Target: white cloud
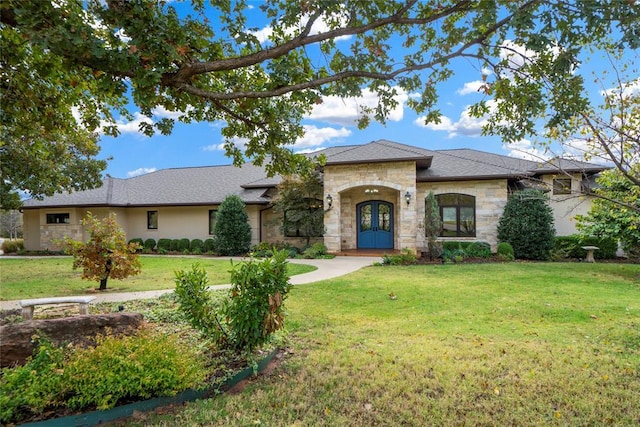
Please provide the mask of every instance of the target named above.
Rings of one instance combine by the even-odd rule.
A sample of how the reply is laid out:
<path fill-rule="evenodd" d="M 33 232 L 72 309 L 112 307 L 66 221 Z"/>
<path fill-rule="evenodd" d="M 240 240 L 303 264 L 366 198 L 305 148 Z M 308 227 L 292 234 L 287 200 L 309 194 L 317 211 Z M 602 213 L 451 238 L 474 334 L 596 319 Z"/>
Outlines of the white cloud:
<path fill-rule="evenodd" d="M 317 147 L 329 141 L 342 138 L 345 138 L 351 135 L 351 131 L 343 127 L 339 129 L 328 127 L 319 128 L 311 125 L 304 125 L 305 135 L 296 141 L 295 148 L 302 148 Z"/>
<path fill-rule="evenodd" d="M 139 127 L 142 122 L 146 123 L 153 124 L 152 120 L 146 116 L 138 112 L 135 112 L 133 121 L 126 122 L 122 120 L 117 120 L 115 124 L 118 129 L 120 133 L 124 134 L 129 133 L 140 133 L 140 129 Z"/>
<path fill-rule="evenodd" d="M 135 170 L 127 172 L 127 177 L 133 177 L 138 176 L 149 173 L 154 172 L 158 169 L 154 168 L 139 168 Z"/>
<path fill-rule="evenodd" d="M 536 53 L 534 51 L 526 49 L 527 48 L 510 40 L 506 40 L 501 44 L 500 59 L 504 60 L 506 59 L 509 67 L 517 70 L 530 60 L 536 57 Z"/>
<path fill-rule="evenodd" d="M 309 119 L 346 126 L 354 126 L 361 115 L 360 106 L 375 107 L 378 102 L 378 95 L 367 89 L 363 89 L 361 97 L 355 98 L 341 98 L 337 96 L 332 96 L 324 97 L 322 103 L 314 105 L 311 113 L 308 117 Z M 403 119 L 404 105 L 408 98 L 407 93 L 399 87 L 395 87 L 398 94 L 395 98 L 397 105 L 389 114 L 388 120 L 398 122 Z"/>
<path fill-rule="evenodd" d="M 503 144 L 503 149 L 507 150 L 509 157 L 511 157 L 538 162 L 548 160 L 553 157 L 549 153 L 544 150 L 534 147 L 530 140 L 523 139 L 514 143 Z"/>
<path fill-rule="evenodd" d="M 448 137 L 452 138 L 458 135 L 463 135 L 471 137 L 476 137 L 481 136 L 483 127 L 487 124 L 489 116 L 496 107 L 496 101 L 490 100 L 486 102 L 490 112 L 489 114 L 479 118 L 470 116 L 470 106 L 465 107 L 457 121 L 452 121 L 448 116 L 440 116 L 440 123 L 431 123 L 425 124 L 425 116 L 419 117 L 413 123 L 417 125 L 435 131 L 444 131 L 448 132 Z"/>
<path fill-rule="evenodd" d="M 315 35 L 330 31 L 329 26 L 325 17 L 322 17 L 314 22 L 310 31 L 309 35 Z M 249 31 L 249 33 L 254 35 L 259 41 L 261 43 L 269 42 L 269 38 L 273 33 L 273 27 L 267 26 L 256 31 Z M 308 14 L 302 14 L 296 27 L 290 27 L 285 29 L 285 34 L 292 36 L 299 33 L 306 25 L 310 17 Z M 335 14 L 330 18 L 334 20 L 338 19 L 341 24 L 341 28 L 347 25 L 349 19 L 347 13 L 342 14 Z M 335 40 L 346 40 L 352 37 L 351 35 L 336 37 Z"/>
<path fill-rule="evenodd" d="M 604 96 L 615 97 L 619 97 L 625 99 L 634 96 L 640 96 L 640 79 L 638 79 L 633 81 L 619 84 L 620 86 L 612 88 L 606 90 L 601 93 Z"/>
<path fill-rule="evenodd" d="M 459 95 L 463 95 L 480 92 L 482 88 L 486 85 L 486 82 L 485 82 L 481 80 L 474 80 L 476 81 L 466 82 L 463 87 L 464 88 L 459 89 L 455 92 L 459 94 Z"/>

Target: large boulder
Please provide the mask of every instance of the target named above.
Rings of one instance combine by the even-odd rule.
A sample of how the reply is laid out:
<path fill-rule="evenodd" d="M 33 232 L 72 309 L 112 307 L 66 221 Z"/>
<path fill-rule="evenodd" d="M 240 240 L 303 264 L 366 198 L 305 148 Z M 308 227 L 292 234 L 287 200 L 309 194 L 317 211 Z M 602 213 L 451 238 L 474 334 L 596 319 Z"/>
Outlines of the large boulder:
<path fill-rule="evenodd" d="M 108 334 L 115 335 L 132 334 L 139 328 L 143 320 L 142 314 L 136 313 L 110 313 L 97 315 L 84 315 L 70 317 L 34 320 L 0 326 L 0 366 L 4 367 L 24 364 L 27 358 L 32 355 L 37 343 L 33 340 L 34 336 L 46 337 L 53 343 L 57 345 L 64 345 L 70 343 L 82 346 L 93 345 L 96 336 Z"/>

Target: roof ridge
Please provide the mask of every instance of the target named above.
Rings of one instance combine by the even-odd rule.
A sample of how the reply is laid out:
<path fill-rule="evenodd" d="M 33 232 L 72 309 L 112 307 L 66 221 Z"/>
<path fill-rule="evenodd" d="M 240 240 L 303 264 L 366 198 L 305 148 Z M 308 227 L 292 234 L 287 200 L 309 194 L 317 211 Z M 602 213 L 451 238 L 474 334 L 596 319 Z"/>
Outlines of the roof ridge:
<path fill-rule="evenodd" d="M 376 142 L 388 146 L 392 146 L 393 148 L 409 152 L 415 154 L 424 155 L 428 155 L 425 151 L 430 153 L 434 152 L 431 150 L 406 144 L 393 141 L 385 139 L 374 141 L 370 143 Z"/>

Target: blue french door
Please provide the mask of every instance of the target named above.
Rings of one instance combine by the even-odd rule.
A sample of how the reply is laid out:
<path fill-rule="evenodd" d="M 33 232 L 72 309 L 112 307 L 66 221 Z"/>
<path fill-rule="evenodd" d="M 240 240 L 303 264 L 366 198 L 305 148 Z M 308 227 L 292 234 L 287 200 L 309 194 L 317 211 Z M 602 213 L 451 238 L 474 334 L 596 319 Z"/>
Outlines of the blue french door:
<path fill-rule="evenodd" d="M 363 249 L 393 249 L 393 204 L 381 201 L 367 201 L 357 205 L 358 237 L 358 248 Z"/>

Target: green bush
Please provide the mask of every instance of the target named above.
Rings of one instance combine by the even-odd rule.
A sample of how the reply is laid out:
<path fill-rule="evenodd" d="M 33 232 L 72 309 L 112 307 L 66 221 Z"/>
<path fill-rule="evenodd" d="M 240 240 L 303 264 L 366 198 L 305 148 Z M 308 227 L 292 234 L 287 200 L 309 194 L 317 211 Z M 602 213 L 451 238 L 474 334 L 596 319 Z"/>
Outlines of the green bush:
<path fill-rule="evenodd" d="M 390 255 L 384 254 L 382 263 L 385 265 L 411 265 L 417 263 L 417 258 L 414 252 L 408 248 L 404 248 L 400 254 L 396 254 Z"/>
<path fill-rule="evenodd" d="M 156 240 L 152 238 L 149 238 L 144 241 L 144 248 L 143 248 L 145 252 L 151 252 L 155 249 L 156 245 Z"/>
<path fill-rule="evenodd" d="M 309 259 L 315 259 L 323 257 L 327 254 L 327 248 L 322 242 L 317 242 L 312 245 L 304 250 L 302 254 L 303 257 Z"/>
<path fill-rule="evenodd" d="M 214 253 L 215 251 L 215 241 L 213 238 L 209 238 L 203 241 L 203 249 L 205 253 Z"/>
<path fill-rule="evenodd" d="M 561 260 L 569 258 L 583 259 L 586 258 L 586 250 L 582 249 L 583 246 L 595 246 L 599 248 L 594 254 L 594 258 L 599 259 L 616 259 L 617 243 L 614 239 L 590 237 L 586 238 L 577 234 L 566 236 L 556 236 L 554 243 L 554 251 L 553 258 L 556 260 Z"/>
<path fill-rule="evenodd" d="M 171 239 L 165 238 L 160 238 L 157 243 L 157 246 L 158 252 L 164 251 L 165 253 L 169 251 L 171 251 Z"/>
<path fill-rule="evenodd" d="M 284 250 L 275 252 L 272 257 L 259 261 L 254 259 L 234 265 L 231 274 L 232 287 L 230 291 L 231 298 L 223 306 L 223 315 L 228 323 L 230 343 L 236 350 L 245 351 L 250 351 L 268 341 L 273 333 L 284 327 L 284 304 L 291 286 L 287 272 L 287 260 L 288 252 Z"/>
<path fill-rule="evenodd" d="M 173 335 L 153 333 L 149 330 L 142 330 L 138 335 L 125 337 L 98 337 L 96 347 L 80 348 L 71 351 L 67 348 L 58 348 L 41 339 L 35 354 L 24 366 L 3 369 L 0 385 L 0 422 L 7 424 L 21 421 L 31 416 L 64 407 L 74 410 L 80 410 L 92 408 L 109 409 L 122 401 L 134 399 L 147 399 L 154 396 L 170 396 L 187 389 L 201 385 L 207 373 L 204 361 L 195 348 L 183 344 Z"/>
<path fill-rule="evenodd" d="M 144 247 L 144 241 L 140 238 L 133 238 L 128 241 L 128 243 L 129 245 L 133 243 L 137 244 L 139 248 L 138 252 L 142 252 L 142 251 Z"/>
<path fill-rule="evenodd" d="M 509 242 L 513 248 L 515 258 L 538 260 L 546 260 L 550 258 L 554 245 L 554 239 L 555 231 L 553 225 L 553 216 L 552 211 L 547 202 L 547 197 L 542 192 L 528 189 L 516 192 L 509 197 L 505 206 L 503 214 L 499 221 L 498 228 L 498 241 L 503 242 Z"/>
<path fill-rule="evenodd" d="M 506 242 L 500 242 L 497 247 L 497 254 L 499 258 L 506 261 L 510 261 L 514 259 L 514 252 L 513 248 L 510 243 Z"/>
<path fill-rule="evenodd" d="M 205 270 L 196 262 L 192 267 L 191 271 L 180 270 L 175 272 L 175 279 L 176 287 L 175 292 L 177 300 L 179 304 L 179 309 L 185 316 L 191 325 L 206 336 L 220 341 L 224 334 L 208 289 L 208 278 Z"/>
<path fill-rule="evenodd" d="M 2 244 L 2 250 L 5 254 L 12 253 L 16 253 L 24 249 L 24 240 L 22 239 L 17 239 L 13 240 L 4 240 Z"/>
<path fill-rule="evenodd" d="M 479 258 L 487 258 L 491 257 L 491 248 L 488 242 L 471 242 L 464 250 L 464 251 L 468 257 Z"/>
<path fill-rule="evenodd" d="M 0 381 L 0 423 L 5 424 L 12 423 L 32 415 L 40 414 L 47 408 L 54 408 L 62 405 L 61 396 L 59 396 L 62 380 L 60 373 L 63 366 L 64 353 L 62 349 L 53 347 L 51 343 L 45 340 L 39 340 L 34 356 L 29 359 L 25 365 L 13 368 L 2 368 L 2 381 Z"/>
<path fill-rule="evenodd" d="M 170 245 L 170 251 L 174 252 L 178 252 L 179 251 L 180 241 L 179 239 L 172 239 Z"/>
<path fill-rule="evenodd" d="M 202 253 L 204 245 L 204 242 L 200 239 L 192 239 L 190 243 L 190 244 L 189 248 L 192 253 L 198 253 L 196 254 Z"/>
<path fill-rule="evenodd" d="M 188 254 L 190 247 L 190 240 L 187 238 L 183 238 L 178 240 L 177 251 L 183 253 L 187 252 Z"/>
<path fill-rule="evenodd" d="M 231 195 L 226 197 L 220 205 L 217 212 L 214 233 L 216 237 L 216 252 L 222 255 L 241 255 L 245 254 L 249 251 L 251 239 L 251 231 L 248 220 L 245 204 L 237 195 Z"/>
<path fill-rule="evenodd" d="M 464 251 L 468 245 L 469 245 L 473 242 L 465 241 L 443 241 L 442 244 L 442 249 L 445 251 L 452 251 L 459 250 Z"/>

